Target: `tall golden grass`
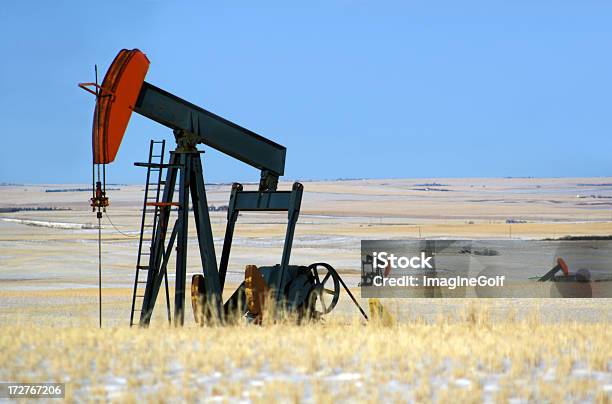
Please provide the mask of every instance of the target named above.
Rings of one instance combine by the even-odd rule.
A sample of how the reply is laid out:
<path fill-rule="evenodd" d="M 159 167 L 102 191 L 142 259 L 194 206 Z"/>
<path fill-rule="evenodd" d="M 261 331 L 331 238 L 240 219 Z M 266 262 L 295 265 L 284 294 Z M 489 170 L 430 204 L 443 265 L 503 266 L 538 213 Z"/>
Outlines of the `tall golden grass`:
<path fill-rule="evenodd" d="M 67 383 L 68 401 L 111 401 L 134 402 L 144 400 L 155 402 L 200 401 L 211 399 L 227 402 L 243 399 L 255 402 L 345 401 L 378 402 L 382 401 L 457 402 L 506 401 L 513 398 L 532 401 L 579 401 L 610 402 L 612 375 L 612 327 L 609 322 L 589 323 L 564 322 L 545 324 L 537 313 L 517 319 L 510 316 L 504 321 L 492 321 L 488 309 L 472 305 L 457 317 L 441 317 L 433 323 L 416 320 L 388 327 L 364 323 L 359 320 L 310 324 L 299 326 L 290 321 L 268 322 L 261 326 L 243 325 L 179 328 L 155 326 L 148 329 L 120 328 L 97 329 L 83 326 L 64 327 L 17 325 L 0 326 L 0 380 L 30 382 L 53 381 Z"/>

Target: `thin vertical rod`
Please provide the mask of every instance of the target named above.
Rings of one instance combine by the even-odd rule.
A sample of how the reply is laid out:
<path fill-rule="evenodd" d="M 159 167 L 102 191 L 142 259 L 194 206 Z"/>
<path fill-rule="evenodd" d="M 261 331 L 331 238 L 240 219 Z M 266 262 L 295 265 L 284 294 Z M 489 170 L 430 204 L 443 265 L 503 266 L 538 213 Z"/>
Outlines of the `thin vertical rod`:
<path fill-rule="evenodd" d="M 102 328 L 102 287 L 101 289 L 102 283 L 102 257 L 101 250 L 102 252 L 101 237 L 101 219 L 102 218 L 98 217 L 98 251 L 99 267 L 98 266 L 99 283 L 99 328 Z"/>
<path fill-rule="evenodd" d="M 94 154 L 92 157 L 92 198 L 95 198 L 95 170 L 96 166 L 95 159 L 95 149 L 92 149 L 92 154 Z M 95 81 L 96 85 L 95 89 L 96 97 L 96 110 L 98 110 L 98 82 L 97 69 L 97 65 L 94 65 L 95 77 Z M 96 119 L 96 123 L 95 127 L 96 133 L 95 140 L 97 143 L 98 132 L 97 117 Z M 97 114 L 99 118 L 99 111 Z"/>
<path fill-rule="evenodd" d="M 99 328 L 102 328 L 102 259 L 101 231 L 101 217 L 100 208 L 98 205 L 98 211 L 97 215 L 98 221 L 98 259 L 99 263 L 98 268 L 98 275 L 99 313 Z M 95 75 L 96 89 L 96 105 L 98 103 L 99 98 L 98 81 L 98 76 L 97 65 L 94 65 Z M 96 142 L 99 135 L 99 127 L 100 109 L 96 106 L 97 116 L 95 128 L 96 132 Z M 98 180 L 100 180 L 100 166 L 98 163 Z M 93 187 L 92 187 L 95 199 L 95 186 L 92 182 Z M 95 168 L 94 170 L 94 177 L 95 175 Z M 104 180 L 105 183 L 105 177 Z"/>

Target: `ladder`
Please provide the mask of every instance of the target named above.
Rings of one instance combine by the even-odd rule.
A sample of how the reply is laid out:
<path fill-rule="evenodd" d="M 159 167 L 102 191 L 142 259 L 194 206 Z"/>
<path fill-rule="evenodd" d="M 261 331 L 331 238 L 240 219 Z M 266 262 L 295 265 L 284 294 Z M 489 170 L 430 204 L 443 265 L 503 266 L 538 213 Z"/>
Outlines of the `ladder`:
<path fill-rule="evenodd" d="M 149 257 L 151 253 L 150 249 L 152 244 L 153 237 L 155 236 L 160 212 L 160 194 L 166 182 L 162 180 L 163 176 L 165 144 L 165 140 L 159 141 L 151 140 L 148 160 L 147 164 L 137 163 L 137 165 L 147 167 L 147 173 L 142 212 L 142 216 L 137 259 L 132 301 L 130 320 L 130 327 L 134 325 L 134 314 L 142 310 L 136 309 L 138 298 L 139 307 L 142 307 L 142 300 L 144 297 L 144 286 L 148 282 L 146 281 L 147 275 L 146 273 L 149 269 Z M 167 273 L 164 273 L 164 279 L 168 321 L 171 322 L 170 303 Z M 140 275 L 141 271 L 145 272 L 144 276 L 144 280 L 140 280 Z M 148 219 L 147 213 L 152 214 L 152 219 Z M 150 237 L 145 229 L 151 229 Z M 143 245 L 146 245 L 146 250 L 143 252 Z M 143 261 L 147 263 L 144 266 Z M 143 285 L 140 289 L 139 285 Z"/>

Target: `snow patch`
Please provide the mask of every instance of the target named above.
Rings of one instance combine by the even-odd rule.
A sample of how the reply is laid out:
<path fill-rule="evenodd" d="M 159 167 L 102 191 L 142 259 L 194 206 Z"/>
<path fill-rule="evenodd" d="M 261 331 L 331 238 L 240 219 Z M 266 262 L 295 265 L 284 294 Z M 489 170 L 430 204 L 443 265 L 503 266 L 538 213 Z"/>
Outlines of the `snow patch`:
<path fill-rule="evenodd" d="M 75 230 L 86 229 L 90 230 L 99 228 L 95 224 L 87 223 L 82 224 L 80 223 L 73 223 L 57 222 L 36 220 L 24 219 L 0 218 L 3 222 L 15 223 L 29 226 L 42 227 L 52 228 L 59 229 L 70 229 Z"/>

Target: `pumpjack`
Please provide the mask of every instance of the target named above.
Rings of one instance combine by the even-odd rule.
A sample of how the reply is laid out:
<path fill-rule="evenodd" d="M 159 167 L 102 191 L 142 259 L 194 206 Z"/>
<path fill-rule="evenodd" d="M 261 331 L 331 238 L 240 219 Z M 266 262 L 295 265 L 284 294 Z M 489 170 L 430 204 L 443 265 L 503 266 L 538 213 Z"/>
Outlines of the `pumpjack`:
<path fill-rule="evenodd" d="M 286 148 L 268 139 L 178 97 L 145 81 L 150 62 L 144 53 L 137 49 L 122 49 L 110 66 L 101 84 L 95 83 L 79 83 L 80 87 L 96 96 L 92 134 L 93 166 L 98 168 L 98 180 L 94 182 L 91 204 L 99 219 L 110 203 L 106 193 L 105 165 L 114 161 L 131 116 L 135 112 L 173 130 L 176 145 L 167 163 L 163 162 L 163 145 L 161 154 L 154 155 L 152 141 L 148 162 L 134 164 L 148 168 L 142 223 L 144 227 L 146 211 L 150 210 L 154 217 L 150 246 L 143 246 L 143 228 L 141 232 L 130 325 L 134 323 L 137 298 L 141 298 L 139 324 L 148 327 L 163 281 L 165 285 L 169 321 L 171 319 L 167 271 L 170 256 L 176 243 L 176 270 L 174 300 L 174 324 L 180 326 L 184 323 L 187 264 L 188 230 L 190 201 L 195 221 L 202 272 L 192 278 L 192 302 L 205 302 L 207 317 L 223 323 L 231 311 L 235 310 L 256 321 L 261 319 L 263 302 L 298 313 L 299 317 L 317 318 L 330 312 L 338 303 L 341 284 L 366 319 L 366 315 L 336 270 L 327 263 L 315 263 L 308 266 L 290 265 L 290 256 L 303 193 L 303 184 L 295 182 L 290 190 L 277 190 L 279 178 L 284 175 Z M 235 225 L 240 213 L 250 211 L 263 212 L 278 211 L 287 212 L 288 221 L 280 264 L 271 267 L 247 268 L 245 280 L 226 302 L 222 301 Z M 234 183 L 231 188 L 223 246 L 219 263 L 216 255 L 203 174 L 202 151 L 196 148 L 202 143 L 261 171 L 258 190 L 245 191 L 242 184 Z M 152 171 L 157 171 L 156 191 L 152 196 L 148 193 Z M 145 284 L 144 295 L 137 295 L 139 282 Z M 146 281 L 139 280 L 139 271 L 146 272 Z M 162 158 L 158 163 L 152 161 L 154 157 Z M 203 313 L 194 312 L 197 320 Z M 172 225 L 173 212 L 176 216 Z"/>

